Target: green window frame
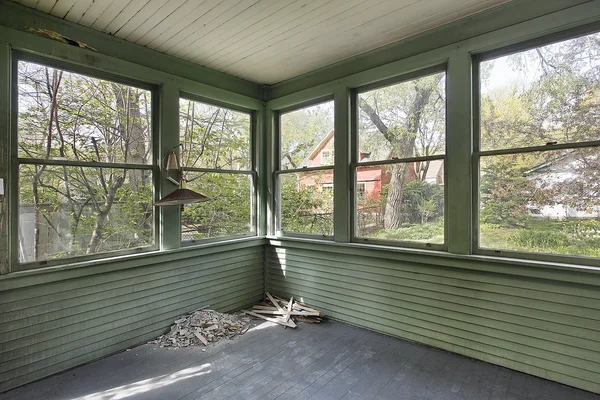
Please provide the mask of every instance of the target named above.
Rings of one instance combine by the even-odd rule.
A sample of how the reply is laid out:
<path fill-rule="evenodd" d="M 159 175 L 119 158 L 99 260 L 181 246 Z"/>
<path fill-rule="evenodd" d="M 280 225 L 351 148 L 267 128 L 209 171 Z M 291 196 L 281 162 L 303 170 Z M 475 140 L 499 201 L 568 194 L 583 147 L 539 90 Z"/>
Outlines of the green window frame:
<path fill-rule="evenodd" d="M 473 159 L 473 213 L 472 217 L 473 237 L 473 254 L 520 259 L 583 265 L 600 266 L 600 258 L 582 255 L 543 251 L 550 246 L 569 247 L 562 242 L 564 236 L 561 232 L 539 231 L 519 228 L 513 235 L 516 244 L 513 249 L 485 244 L 486 239 L 482 233 L 482 225 L 487 219 L 482 218 L 482 202 L 489 194 L 482 195 L 495 175 L 486 171 L 486 160 L 506 158 L 519 162 L 524 159 L 533 160 L 546 160 L 528 170 L 505 178 L 513 180 L 520 177 L 524 186 L 538 188 L 540 192 L 544 192 L 546 186 L 554 186 L 555 182 L 538 184 L 534 175 L 552 169 L 551 165 L 572 157 L 576 158 L 586 151 L 591 151 L 596 158 L 600 151 L 600 137 L 584 138 L 580 140 L 573 140 L 566 137 L 535 142 L 533 137 L 531 142 L 520 143 L 514 146 L 486 146 L 483 137 L 482 128 L 484 107 L 482 103 L 482 65 L 487 62 L 515 55 L 525 56 L 526 52 L 534 51 L 541 55 L 540 51 L 547 46 L 557 45 L 593 35 L 599 38 L 598 26 L 584 26 L 513 45 L 478 54 L 473 57 L 473 142 L 474 146 Z M 532 200 L 526 204 L 519 204 L 523 211 L 519 216 L 535 218 L 535 214 L 529 211 L 535 207 L 537 200 L 530 196 Z M 531 243 L 531 251 L 516 248 L 528 238 L 527 243 Z M 557 182 L 564 185 L 563 193 L 569 192 L 567 183 Z M 540 240 L 549 244 L 538 243 Z M 567 214 L 565 220 L 570 218 Z M 553 221 L 549 216 L 548 221 Z"/>
<path fill-rule="evenodd" d="M 10 179 L 10 199 L 9 203 L 10 227 L 10 248 L 11 272 L 110 258 L 159 250 L 160 234 L 159 214 L 154 207 L 160 171 L 156 162 L 158 147 L 157 111 L 158 91 L 155 86 L 129 78 L 18 51 L 13 51 L 12 56 L 12 108 L 10 149 L 11 159 L 9 175 Z M 48 141 L 48 153 L 41 158 L 24 152 L 25 146 L 20 139 L 19 123 L 21 119 L 25 120 L 25 114 L 20 119 L 19 72 L 20 63 L 52 69 L 59 76 L 73 77 L 96 87 L 99 92 L 101 87 L 114 90 L 116 96 L 121 96 L 124 104 L 123 111 L 116 104 L 116 112 L 110 107 L 114 105 L 106 99 L 105 109 L 114 112 L 90 118 L 85 128 L 94 132 L 88 135 L 95 153 L 86 153 L 76 125 L 72 127 L 73 142 L 61 138 L 62 145 L 59 151 Z M 50 234 L 66 240 L 65 251 L 45 252 L 48 256 L 40 256 L 38 242 L 33 243 L 35 250 L 31 257 L 25 255 L 26 242 L 21 228 L 20 201 L 27 198 L 21 189 L 21 183 L 36 175 L 39 184 L 46 185 L 58 202 L 62 199 L 77 205 L 70 214 L 62 212 L 59 223 L 51 224 L 49 216 L 38 210 L 40 203 L 34 203 L 34 221 L 46 219 Z M 145 205 L 145 225 L 149 225 L 145 238 L 151 243 L 135 244 L 143 241 L 134 235 L 129 236 L 116 226 L 110 228 L 109 237 L 117 237 L 129 242 L 125 246 L 114 249 L 97 246 L 92 247 L 92 237 L 96 234 L 104 244 L 109 242 L 104 235 L 111 221 L 98 230 L 101 213 L 107 212 L 107 220 L 120 220 L 126 226 L 131 217 L 131 207 L 124 205 L 120 208 L 113 207 L 127 197 L 120 197 L 119 192 L 131 185 L 135 174 L 142 176 L 137 191 Z M 132 149 L 142 143 L 130 142 L 136 119 L 133 109 L 127 109 L 135 102 L 124 96 L 135 96 L 138 90 L 151 98 L 144 97 L 144 120 L 145 139 L 148 147 L 144 147 L 144 155 L 138 155 L 144 162 L 129 162 L 128 157 L 134 158 Z M 121 145 L 126 148 L 121 156 L 109 154 L 112 149 L 98 148 L 98 132 L 91 127 L 97 123 L 99 131 L 106 129 L 108 122 L 103 119 L 113 117 L 119 125 L 113 133 L 115 148 Z M 73 222 L 64 223 L 72 218 L 74 214 L 78 215 L 77 228 L 85 223 L 94 225 L 92 233 L 73 233 Z M 88 196 L 87 200 L 77 198 L 79 192 L 72 191 L 72 197 L 63 189 L 69 187 L 68 178 L 75 189 L 78 183 L 82 195 L 87 190 Z M 61 184 L 53 187 L 40 179 L 46 172 Z M 108 199 L 103 207 L 85 205 L 98 202 L 96 192 Z M 83 237 L 89 242 L 85 252 L 82 245 L 77 249 L 78 240 Z M 71 155 L 64 157 L 62 148 L 71 146 L 72 152 L 67 151 Z M 71 115 L 76 122 L 80 116 L 74 108 Z M 49 212 L 63 207 L 47 204 Z M 96 98 L 90 95 L 90 111 L 94 106 Z M 62 225 L 67 225 L 68 229 L 57 230 Z M 127 116 L 113 115 L 124 111 Z M 117 91 L 127 89 L 126 95 Z M 101 136 L 105 143 L 109 141 L 105 136 Z M 58 105 L 53 111 L 59 113 Z M 73 101 L 77 104 L 76 92 Z M 28 173 L 36 170 L 34 176 Z M 58 85 L 53 93 L 58 93 Z M 126 144 L 119 142 L 120 137 Z M 80 109 L 87 105 L 82 103 Z"/>
<path fill-rule="evenodd" d="M 335 183 L 333 145 L 335 137 L 334 130 L 334 110 L 335 104 L 332 96 L 325 96 L 314 100 L 283 109 L 274 111 L 275 130 L 274 140 L 275 146 L 275 170 L 273 174 L 275 193 L 275 236 L 315 238 L 333 241 L 334 227 L 334 207 L 333 190 Z M 313 107 L 330 107 L 331 127 L 317 127 L 316 136 L 308 140 L 305 144 L 310 142 L 312 147 L 304 149 L 307 157 L 302 157 L 301 164 L 310 158 L 311 148 L 314 153 L 322 142 L 330 143 L 331 163 L 326 165 L 293 165 L 283 165 L 282 161 L 285 156 L 282 150 L 284 145 L 282 120 L 290 114 L 312 108 Z M 293 209 L 288 206 L 294 205 Z"/>
<path fill-rule="evenodd" d="M 256 111 L 248 109 L 196 95 L 181 92 L 179 102 L 180 106 L 180 136 L 181 164 L 187 187 L 206 195 L 209 199 L 205 202 L 186 206 L 181 215 L 180 231 L 182 247 L 202 243 L 207 243 L 246 237 L 257 236 L 257 179 L 255 153 L 256 143 Z M 191 148 L 202 147 L 209 150 L 206 139 L 201 146 L 191 143 L 187 134 L 194 126 L 188 127 L 183 122 L 184 113 L 181 108 L 184 101 L 195 109 L 203 107 L 212 113 L 210 123 L 218 126 L 213 130 L 220 133 L 220 140 L 235 140 L 240 141 L 240 137 L 231 137 L 223 139 L 225 126 L 232 118 L 247 119 L 247 146 L 243 151 L 247 154 L 246 160 L 242 161 L 238 168 L 228 164 L 224 167 L 220 166 L 214 155 L 205 155 L 203 149 L 193 157 L 192 166 L 185 164 L 190 160 Z M 209 214 L 218 219 L 199 228 L 196 222 L 205 220 Z M 210 136 L 210 128 L 205 128 L 205 137 Z M 227 181 L 227 185 L 219 185 L 221 179 Z M 228 197 L 239 201 L 227 203 Z M 243 124 L 230 129 L 234 131 L 241 128 Z M 188 112 L 185 118 L 188 122 L 191 118 Z M 247 223 L 240 223 L 240 218 L 246 219 Z M 186 220 L 190 221 L 186 233 Z M 248 207 L 235 208 L 241 204 Z M 208 167 L 209 162 L 214 164 L 212 168 Z"/>
<path fill-rule="evenodd" d="M 351 94 L 352 136 L 350 167 L 351 171 L 351 208 L 352 234 L 351 241 L 355 243 L 371 244 L 434 250 L 447 250 L 447 219 L 447 175 L 445 166 L 447 155 L 446 143 L 447 135 L 447 111 L 448 105 L 446 100 L 447 84 L 447 78 L 446 65 L 436 65 L 392 78 L 370 84 L 353 89 Z M 384 149 L 376 150 L 378 159 L 371 161 L 361 147 L 361 118 L 365 117 L 359 104 L 362 94 L 374 92 L 418 81 L 419 79 L 432 77 L 443 79 L 437 85 L 443 88 L 443 123 L 440 127 L 443 131 L 444 145 L 434 154 L 414 154 L 412 148 L 409 155 L 396 157 L 391 149 L 388 156 L 384 156 Z M 378 185 L 377 191 L 384 193 L 386 184 L 391 187 L 392 183 L 386 183 L 385 175 L 391 175 L 395 168 L 403 168 L 407 170 L 416 165 L 439 166 L 441 171 L 442 193 L 436 195 L 435 205 L 436 213 L 443 213 L 441 219 L 443 226 L 435 228 L 437 238 L 442 235 L 443 239 L 436 242 L 409 238 L 404 238 L 400 232 L 400 238 L 388 238 L 394 236 L 392 231 L 388 237 L 380 238 L 376 235 L 362 234 L 361 229 L 366 233 L 373 226 L 384 226 L 384 205 L 380 199 L 376 199 L 377 216 L 373 217 L 370 212 L 359 214 L 359 208 L 363 210 L 371 208 L 372 204 L 368 204 L 360 198 L 359 184 L 373 185 L 375 180 Z M 375 178 L 360 177 L 367 174 L 369 169 L 380 169 L 380 176 Z M 408 232 L 409 236 L 417 237 Z"/>

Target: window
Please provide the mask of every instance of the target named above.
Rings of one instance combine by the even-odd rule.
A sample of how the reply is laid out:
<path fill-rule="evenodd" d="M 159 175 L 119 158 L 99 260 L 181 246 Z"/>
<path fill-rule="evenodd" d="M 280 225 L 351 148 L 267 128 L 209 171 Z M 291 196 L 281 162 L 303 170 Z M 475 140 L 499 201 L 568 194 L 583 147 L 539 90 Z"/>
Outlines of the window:
<path fill-rule="evenodd" d="M 252 171 L 251 133 L 252 129 L 252 117 L 250 113 L 232 110 L 198 101 L 181 98 L 180 103 L 180 124 L 181 162 L 188 188 L 208 196 L 208 201 L 186 206 L 181 216 L 181 242 L 188 242 L 219 237 L 255 234 L 255 214 L 254 175 Z"/>
<path fill-rule="evenodd" d="M 600 129 L 600 53 L 598 45 L 600 34 L 592 34 L 492 59 L 484 59 L 478 63 L 479 99 L 479 132 L 476 150 L 479 160 L 478 189 L 479 199 L 478 230 L 480 251 L 495 253 L 505 252 L 540 253 L 568 256 L 600 257 Z"/>
<path fill-rule="evenodd" d="M 446 113 L 445 88 L 445 72 L 437 72 L 396 84 L 369 90 L 359 90 L 357 96 L 358 119 L 357 152 L 354 165 L 355 192 L 355 236 L 360 240 L 424 242 L 429 246 L 444 244 L 444 199 L 445 117 Z"/>
<path fill-rule="evenodd" d="M 22 60 L 17 62 L 17 168 L 19 190 L 16 235 L 16 253 L 20 263 L 43 262 L 80 256 L 96 256 L 112 253 L 155 248 L 155 219 L 153 201 L 152 94 L 149 90 L 101 79 Z"/>
<path fill-rule="evenodd" d="M 321 160 L 320 165 L 333 165 L 334 161 L 333 154 L 333 150 L 323 150 L 321 153 Z"/>
<path fill-rule="evenodd" d="M 329 236 L 333 234 L 333 187 L 334 183 L 333 158 L 334 134 L 334 110 L 333 101 L 323 103 L 280 114 L 279 120 L 279 150 L 280 170 L 276 172 L 279 197 L 278 231 L 286 233 L 296 233 Z"/>

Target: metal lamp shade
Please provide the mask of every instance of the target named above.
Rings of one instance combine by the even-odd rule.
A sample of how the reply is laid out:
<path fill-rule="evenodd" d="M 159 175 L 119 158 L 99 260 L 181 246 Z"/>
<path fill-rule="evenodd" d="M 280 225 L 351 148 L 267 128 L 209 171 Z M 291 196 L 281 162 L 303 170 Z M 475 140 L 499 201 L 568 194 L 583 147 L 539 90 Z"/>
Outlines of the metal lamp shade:
<path fill-rule="evenodd" d="M 166 163 L 165 168 L 168 172 L 169 171 L 179 170 L 180 168 L 179 162 L 177 156 L 175 152 L 171 152 L 166 155 Z"/>
<path fill-rule="evenodd" d="M 202 194 L 201 194 L 186 188 L 178 188 L 155 203 L 155 206 L 161 206 L 180 205 L 191 204 L 206 201 L 210 199 Z"/>

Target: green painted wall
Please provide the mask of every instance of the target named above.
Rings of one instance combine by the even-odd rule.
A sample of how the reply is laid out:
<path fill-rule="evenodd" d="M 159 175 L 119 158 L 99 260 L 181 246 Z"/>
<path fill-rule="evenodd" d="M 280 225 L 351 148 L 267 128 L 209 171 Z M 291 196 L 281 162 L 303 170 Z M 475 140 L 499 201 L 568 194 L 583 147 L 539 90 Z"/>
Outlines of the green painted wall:
<path fill-rule="evenodd" d="M 408 255 L 402 252 L 357 248 L 350 245 L 319 244 L 290 240 L 272 241 L 266 256 L 268 267 L 267 290 L 286 297 L 294 296 L 335 319 L 413 341 L 433 346 L 594 392 L 600 393 L 600 277 L 572 270 L 557 271 L 538 266 L 524 266 L 488 261 L 445 259 L 436 256 Z"/>
<path fill-rule="evenodd" d="M 221 311 L 233 311 L 254 303 L 263 297 L 263 264 L 264 248 L 262 238 L 241 243 L 215 246 L 200 250 L 182 251 L 150 256 L 133 261 L 121 261 L 59 271 L 38 271 L 28 274 L 15 273 L 10 279 L 0 280 L 0 360 L 0 392 L 8 389 L 93 360 L 144 342 L 167 331 L 177 316 L 206 305 Z"/>

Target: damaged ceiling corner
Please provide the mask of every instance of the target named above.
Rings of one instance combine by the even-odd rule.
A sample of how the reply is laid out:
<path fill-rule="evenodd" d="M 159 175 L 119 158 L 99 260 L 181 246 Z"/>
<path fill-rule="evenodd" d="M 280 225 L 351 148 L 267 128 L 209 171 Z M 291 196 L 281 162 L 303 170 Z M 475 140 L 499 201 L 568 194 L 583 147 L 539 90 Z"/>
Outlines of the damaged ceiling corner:
<path fill-rule="evenodd" d="M 41 36 L 49 38 L 55 40 L 84 49 L 88 49 L 93 51 L 97 51 L 96 49 L 82 42 L 67 37 L 57 32 L 45 29 L 37 28 L 27 28 L 27 30 Z"/>

